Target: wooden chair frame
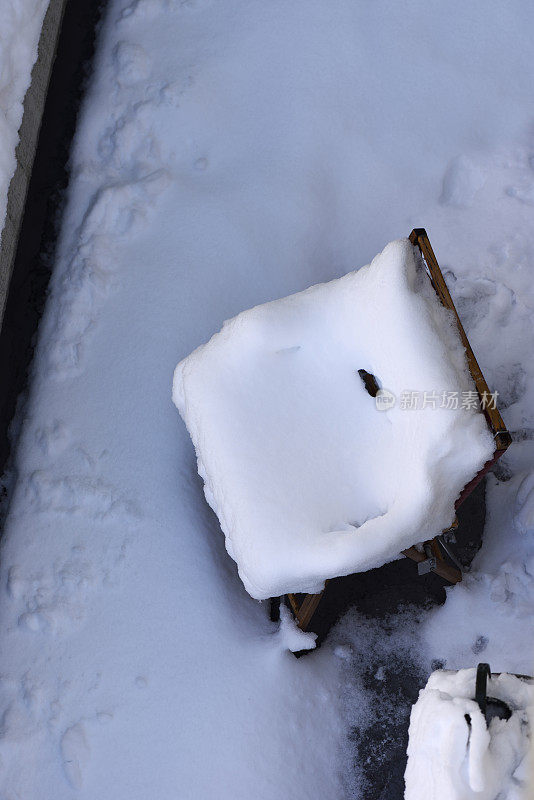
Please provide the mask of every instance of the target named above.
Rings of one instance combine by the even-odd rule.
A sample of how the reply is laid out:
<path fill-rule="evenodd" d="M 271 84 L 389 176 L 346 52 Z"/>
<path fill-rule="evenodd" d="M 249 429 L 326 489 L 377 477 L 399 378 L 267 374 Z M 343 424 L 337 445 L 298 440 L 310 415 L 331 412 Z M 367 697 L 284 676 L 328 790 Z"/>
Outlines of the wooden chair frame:
<path fill-rule="evenodd" d="M 425 229 L 413 229 L 408 240 L 419 249 L 428 275 L 432 285 L 443 305 L 452 311 L 455 317 L 462 342 L 465 347 L 468 365 L 480 399 L 487 399 L 490 395 L 489 389 L 467 338 L 436 258 Z M 463 489 L 455 504 L 456 509 L 473 490 L 492 466 L 503 454 L 511 442 L 511 437 L 497 408 L 486 403 L 482 406 L 489 427 L 493 434 L 496 448 L 492 457 Z M 429 568 L 451 583 L 459 582 L 462 576 L 460 571 L 448 563 L 438 542 L 439 536 L 424 543 L 421 551 L 416 545 L 402 551 L 405 556 L 416 562 L 428 562 L 433 565 Z M 318 594 L 306 594 L 301 601 L 295 593 L 287 595 L 292 610 L 299 626 L 303 630 L 307 630 L 325 590 Z"/>

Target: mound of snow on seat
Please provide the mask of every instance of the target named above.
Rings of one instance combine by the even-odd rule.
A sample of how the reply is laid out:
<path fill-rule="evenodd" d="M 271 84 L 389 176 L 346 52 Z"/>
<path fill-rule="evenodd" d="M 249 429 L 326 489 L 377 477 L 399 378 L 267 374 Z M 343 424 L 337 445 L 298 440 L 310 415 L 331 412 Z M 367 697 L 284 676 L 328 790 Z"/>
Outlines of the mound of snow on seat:
<path fill-rule="evenodd" d="M 241 313 L 176 367 L 172 395 L 194 443 L 207 500 L 219 517 L 228 550 L 250 595 L 259 599 L 291 592 L 319 592 L 327 578 L 374 568 L 397 557 L 402 549 L 435 535 L 453 522 L 455 499 L 492 453 L 494 445 L 480 410 L 441 407 L 442 393 L 474 391 L 461 341 L 450 312 L 442 307 L 430 284 L 417 250 L 405 239 L 390 243 L 369 265 L 330 282 Z M 375 376 L 380 387 L 393 393 L 398 401 L 388 410 L 379 410 L 357 372 L 363 369 Z M 437 398 L 424 408 L 408 409 L 401 400 L 407 391 Z"/>
<path fill-rule="evenodd" d="M 405 800 L 495 800 L 519 800 L 528 797 L 527 781 L 531 773 L 529 758 L 534 695 L 534 684 L 508 674 L 495 675 L 488 681 L 487 696 L 504 701 L 513 713 L 508 720 L 495 717 L 487 724 L 474 698 L 475 692 L 476 668 L 456 672 L 438 671 L 432 674 L 412 710 L 409 733 L 408 762 L 405 777 L 406 786 Z"/>

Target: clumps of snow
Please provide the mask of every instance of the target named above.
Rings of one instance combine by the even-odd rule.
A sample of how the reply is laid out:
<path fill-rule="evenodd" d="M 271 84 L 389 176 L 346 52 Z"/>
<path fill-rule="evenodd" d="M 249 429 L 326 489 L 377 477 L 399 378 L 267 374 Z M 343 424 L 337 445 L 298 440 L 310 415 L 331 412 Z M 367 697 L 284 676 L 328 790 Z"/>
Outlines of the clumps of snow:
<path fill-rule="evenodd" d="M 297 625 L 289 609 L 283 604 L 280 605 L 280 626 L 278 634 L 282 648 L 295 652 L 314 649 L 316 645 L 317 634 L 310 632 L 303 632 Z"/>
<path fill-rule="evenodd" d="M 48 5 L 48 0 L 6 0 L 1 6 L 0 47 L 0 239 L 6 218 L 8 188 L 16 168 L 15 152 L 19 139 L 19 130 L 23 115 L 23 103 L 26 92 L 30 84 L 32 67 L 37 57 L 37 48 L 44 16 Z"/>
<path fill-rule="evenodd" d="M 333 652 L 336 657 L 345 661 L 350 659 L 352 654 L 352 649 L 347 645 L 338 645 L 334 647 Z"/>
<path fill-rule="evenodd" d="M 406 787 L 405 800 L 495 800 L 499 798 L 527 798 L 526 778 L 529 773 L 527 763 L 530 752 L 531 722 L 534 711 L 534 683 L 509 674 L 494 675 L 488 682 L 488 696 L 503 701 L 511 711 L 510 719 L 491 718 L 488 723 L 474 699 L 475 693 L 476 669 L 464 669 L 457 672 L 437 671 L 432 674 L 412 710 L 409 733 L 408 762 L 405 777 Z"/>
<path fill-rule="evenodd" d="M 207 499 L 219 517 L 229 554 L 235 559 L 247 591 L 257 599 L 293 592 L 319 592 L 327 578 L 370 569 L 396 558 L 404 548 L 431 537 L 452 523 L 455 501 L 461 490 L 492 455 L 493 443 L 482 414 L 475 409 L 440 407 L 439 401 L 418 410 L 403 407 L 402 393 L 468 392 L 474 389 L 457 328 L 431 288 L 418 252 L 406 239 L 390 243 L 368 266 L 330 282 L 249 310 L 226 322 L 221 331 L 177 365 L 172 395 L 194 443 Z M 383 412 L 358 375 L 360 368 L 374 375 L 380 388 L 393 394 L 398 402 Z"/>
<path fill-rule="evenodd" d="M 383 665 L 380 665 L 374 675 L 375 680 L 380 681 L 384 681 L 385 679 L 385 669 Z"/>

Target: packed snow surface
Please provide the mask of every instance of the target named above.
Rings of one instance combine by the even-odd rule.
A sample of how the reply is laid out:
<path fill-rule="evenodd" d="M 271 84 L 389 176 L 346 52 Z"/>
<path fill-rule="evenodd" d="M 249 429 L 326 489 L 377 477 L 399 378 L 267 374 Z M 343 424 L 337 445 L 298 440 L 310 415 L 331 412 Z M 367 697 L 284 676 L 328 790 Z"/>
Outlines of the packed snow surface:
<path fill-rule="evenodd" d="M 534 452 L 533 226 L 534 174 L 532 29 L 534 8 L 530 0 L 404 3 L 360 0 L 109 0 L 72 155 L 72 176 L 28 400 L 17 420 L 20 429 L 2 545 L 0 571 L 0 796 L 30 800 L 277 800 L 341 800 L 337 752 L 347 744 L 343 773 L 349 782 L 364 765 L 356 749 L 374 712 L 393 720 L 398 696 L 390 690 L 391 657 L 406 640 L 400 661 L 416 690 L 425 685 L 434 658 L 455 670 L 487 659 L 495 670 L 533 674 L 534 550 L 532 535 Z M 169 381 L 177 362 L 243 310 L 341 276 L 370 259 L 388 242 L 423 224 L 427 229 L 476 355 L 516 440 L 488 482 L 488 520 L 482 549 L 461 584 L 448 590 L 446 603 L 414 624 L 363 622 L 356 611 L 339 625 L 337 659 L 328 643 L 299 661 L 286 648 L 300 645 L 290 626 L 270 623 L 266 606 L 246 594 L 201 489 L 192 443 L 169 397 Z M 387 726 L 384 746 L 374 748 L 377 782 L 390 731 Z M 346 796 L 370 800 L 357 779 Z M 381 695 L 361 680 L 368 670 Z"/>
<path fill-rule="evenodd" d="M 526 800 L 530 797 L 529 780 L 532 774 L 532 722 L 534 718 L 534 683 L 509 674 L 493 675 L 487 685 L 487 696 L 504 702 L 511 712 L 509 719 L 494 716 L 487 722 L 475 699 L 476 668 L 455 671 L 437 671 L 432 674 L 413 708 L 410 721 L 405 800 Z"/>
<path fill-rule="evenodd" d="M 449 408 L 440 398 L 474 392 L 459 332 L 431 286 L 418 251 L 406 238 L 389 244 L 370 264 L 341 278 L 248 311 L 225 323 L 223 330 L 179 364 L 175 372 L 173 396 L 192 436 L 207 499 L 219 517 L 228 549 L 251 596 L 260 599 L 292 592 L 319 592 L 325 579 L 376 567 L 398 556 L 401 550 L 437 534 L 453 522 L 455 499 L 493 453 L 493 442 L 482 412 L 476 408 Z M 360 368 L 374 375 L 379 386 L 400 399 L 391 409 L 381 410 L 359 376 Z M 411 408 L 405 399 L 413 393 L 420 407 Z"/>
<path fill-rule="evenodd" d="M 24 97 L 30 84 L 32 67 L 37 57 L 37 49 L 43 21 L 49 0 L 0 0 L 0 238 L 5 223 L 8 189 L 16 167 L 15 151 L 19 140 L 19 128 L 22 121 Z"/>

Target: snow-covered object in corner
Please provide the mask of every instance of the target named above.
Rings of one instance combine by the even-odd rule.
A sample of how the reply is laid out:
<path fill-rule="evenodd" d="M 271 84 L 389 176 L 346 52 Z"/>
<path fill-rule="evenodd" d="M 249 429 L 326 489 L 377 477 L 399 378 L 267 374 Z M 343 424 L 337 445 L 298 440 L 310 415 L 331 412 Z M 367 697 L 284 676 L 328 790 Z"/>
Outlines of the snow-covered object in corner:
<path fill-rule="evenodd" d="M 491 455 L 494 446 L 482 413 L 475 409 L 441 407 L 441 393 L 474 391 L 461 341 L 450 313 L 441 305 L 426 276 L 418 253 L 406 238 L 389 244 L 369 265 L 330 282 L 241 313 L 176 367 L 172 395 L 194 442 L 207 500 L 219 516 L 228 551 L 237 563 L 245 588 L 257 599 L 293 592 L 319 592 L 327 578 L 370 569 L 396 558 L 402 549 L 432 536 L 453 522 L 455 498 Z M 380 386 L 397 397 L 394 407 L 380 411 L 357 373 L 361 368 L 374 375 Z M 404 407 L 403 392 L 427 393 L 427 408 L 417 410 Z"/>
<path fill-rule="evenodd" d="M 456 672 L 438 671 L 432 674 L 412 710 L 409 730 L 408 761 L 405 776 L 405 800 L 526 800 L 529 780 L 532 772 L 529 762 L 531 749 L 531 722 L 533 717 L 534 691 L 533 683 L 508 674 L 495 675 L 488 681 L 487 695 L 505 702 L 513 713 L 508 720 L 496 718 L 491 719 L 488 726 L 475 700 L 476 668 Z M 465 714 L 471 719 L 468 724 Z"/>

